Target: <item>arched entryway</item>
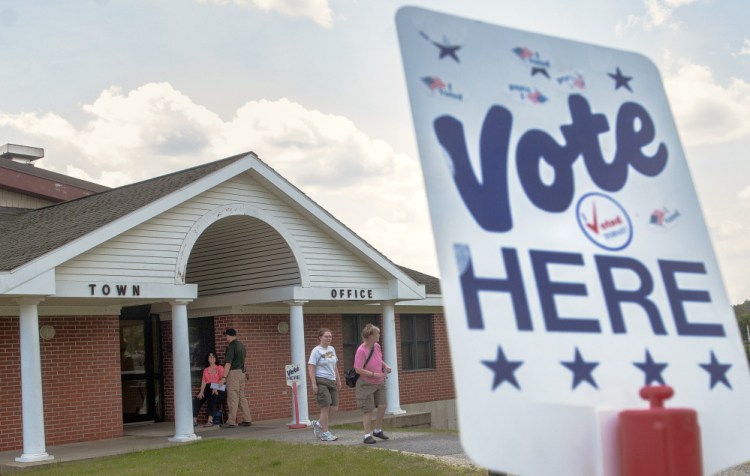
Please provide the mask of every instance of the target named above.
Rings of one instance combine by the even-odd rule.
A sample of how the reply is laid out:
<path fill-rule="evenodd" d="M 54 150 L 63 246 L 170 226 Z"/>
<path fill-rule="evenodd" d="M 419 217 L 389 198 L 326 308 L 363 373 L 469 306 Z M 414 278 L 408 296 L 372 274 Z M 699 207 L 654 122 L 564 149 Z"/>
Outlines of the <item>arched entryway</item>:
<path fill-rule="evenodd" d="M 189 304 L 188 308 L 195 306 L 202 310 L 195 313 L 189 313 L 188 326 L 191 384 L 194 392 L 199 385 L 208 352 L 217 352 L 221 360 L 226 343 L 221 335 L 227 324 L 227 318 L 205 311 L 216 307 L 205 303 L 210 301 L 223 308 L 229 302 L 238 305 L 272 301 L 274 291 L 298 288 L 302 285 L 303 275 L 292 247 L 276 228 L 257 216 L 262 213 L 243 205 L 233 208 L 228 214 L 226 207 L 209 213 L 196 223 L 194 232 L 200 232 L 199 236 L 186 246 L 191 246 L 185 267 L 184 280 L 186 284 L 197 285 L 198 293 L 196 302 Z M 254 336 L 242 331 L 242 341 L 249 345 Z M 188 236 L 195 236 L 192 231 Z"/>
<path fill-rule="evenodd" d="M 298 263 L 291 248 L 279 232 L 267 223 L 258 218 L 244 215 L 235 215 L 220 219 L 207 227 L 196 241 L 189 255 L 184 282 L 198 285 L 198 297 L 201 297 L 260 290 L 275 287 L 298 286 L 302 284 Z"/>

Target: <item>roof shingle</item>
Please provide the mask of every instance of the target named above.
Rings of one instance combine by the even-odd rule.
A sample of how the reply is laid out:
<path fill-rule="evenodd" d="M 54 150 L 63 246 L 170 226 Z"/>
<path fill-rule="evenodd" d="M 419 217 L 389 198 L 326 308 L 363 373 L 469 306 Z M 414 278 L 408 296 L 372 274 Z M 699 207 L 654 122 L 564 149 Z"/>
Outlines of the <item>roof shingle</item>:
<path fill-rule="evenodd" d="M 27 212 L 2 222 L 3 229 L 0 241 L 0 271 L 10 271 L 41 256 L 100 228 L 107 224 L 184 187 L 248 155 L 242 154 L 235 156 L 148 180 L 105 191 L 97 194 Z"/>

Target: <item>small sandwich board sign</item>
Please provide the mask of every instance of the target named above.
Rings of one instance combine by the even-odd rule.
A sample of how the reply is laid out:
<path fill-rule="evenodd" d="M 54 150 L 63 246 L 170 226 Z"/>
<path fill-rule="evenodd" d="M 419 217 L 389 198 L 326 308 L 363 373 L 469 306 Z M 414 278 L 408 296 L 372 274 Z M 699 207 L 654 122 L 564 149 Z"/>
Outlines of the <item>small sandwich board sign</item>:
<path fill-rule="evenodd" d="M 658 71 L 650 61 L 641 55 L 497 26 L 407 6 L 398 11 L 396 21 L 436 243 L 452 354 L 462 443 L 469 456 L 485 468 L 517 474 L 608 475 L 617 473 L 616 423 L 619 410 L 648 408 L 637 393 L 646 384 L 672 385 L 676 394 L 666 405 L 697 410 L 706 475 L 750 459 L 750 381 L 747 360 Z"/>
<path fill-rule="evenodd" d="M 286 382 L 287 386 L 294 386 L 295 383 L 300 384 L 302 375 L 301 370 L 300 364 L 290 364 L 285 366 Z"/>

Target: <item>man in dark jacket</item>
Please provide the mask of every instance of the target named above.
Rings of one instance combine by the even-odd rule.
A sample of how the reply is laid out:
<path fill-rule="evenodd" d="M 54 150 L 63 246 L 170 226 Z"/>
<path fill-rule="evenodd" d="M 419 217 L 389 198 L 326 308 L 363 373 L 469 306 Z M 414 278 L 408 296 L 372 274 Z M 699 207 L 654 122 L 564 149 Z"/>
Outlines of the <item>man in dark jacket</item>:
<path fill-rule="evenodd" d="M 245 363 L 246 351 L 245 347 L 241 342 L 237 340 L 237 331 L 233 328 L 227 328 L 224 333 L 228 344 L 225 355 L 224 381 L 227 387 L 228 410 L 229 414 L 226 423 L 221 425 L 222 428 L 234 428 L 238 427 L 237 420 L 238 408 L 242 412 L 244 419 L 238 426 L 250 426 L 251 422 L 250 409 L 245 394 L 244 390 L 246 378 L 245 375 Z"/>

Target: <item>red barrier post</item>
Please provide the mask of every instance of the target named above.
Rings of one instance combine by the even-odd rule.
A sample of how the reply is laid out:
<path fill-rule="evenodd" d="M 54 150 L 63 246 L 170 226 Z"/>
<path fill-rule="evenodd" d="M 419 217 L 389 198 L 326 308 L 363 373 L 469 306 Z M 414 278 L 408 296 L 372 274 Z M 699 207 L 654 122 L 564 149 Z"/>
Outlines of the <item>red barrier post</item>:
<path fill-rule="evenodd" d="M 293 384 L 293 401 L 295 413 L 295 423 L 288 425 L 288 429 L 300 429 L 308 427 L 304 424 L 300 424 L 299 419 L 298 395 L 297 388 L 297 384 L 296 380 Z"/>
<path fill-rule="evenodd" d="M 646 410 L 627 410 L 620 412 L 618 426 L 620 458 L 620 476 L 702 476 L 702 461 L 700 435 L 696 412 L 692 409 L 664 408 L 664 400 L 669 399 L 675 393 L 670 386 L 644 386 L 640 391 L 640 396 L 650 402 L 650 408 Z"/>

